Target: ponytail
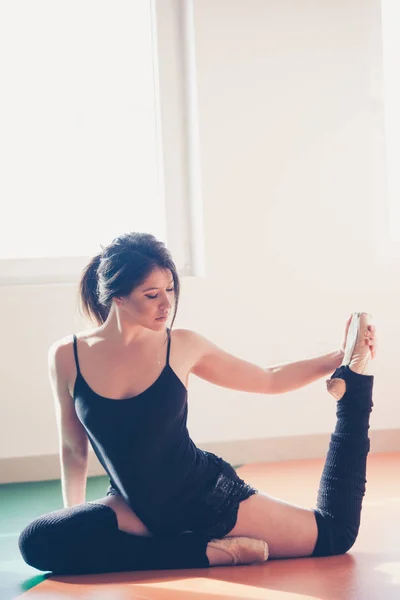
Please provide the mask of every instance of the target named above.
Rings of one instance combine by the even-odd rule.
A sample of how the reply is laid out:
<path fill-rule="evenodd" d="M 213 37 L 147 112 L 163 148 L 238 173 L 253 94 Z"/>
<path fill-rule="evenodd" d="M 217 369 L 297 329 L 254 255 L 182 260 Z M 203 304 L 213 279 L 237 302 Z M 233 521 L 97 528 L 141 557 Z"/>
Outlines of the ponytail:
<path fill-rule="evenodd" d="M 99 325 L 103 324 L 107 318 L 110 308 L 103 305 L 99 302 L 98 295 L 98 281 L 97 272 L 102 255 L 101 253 L 92 258 L 88 265 L 84 269 L 82 272 L 79 284 L 80 304 L 80 313 L 85 317 Z"/>

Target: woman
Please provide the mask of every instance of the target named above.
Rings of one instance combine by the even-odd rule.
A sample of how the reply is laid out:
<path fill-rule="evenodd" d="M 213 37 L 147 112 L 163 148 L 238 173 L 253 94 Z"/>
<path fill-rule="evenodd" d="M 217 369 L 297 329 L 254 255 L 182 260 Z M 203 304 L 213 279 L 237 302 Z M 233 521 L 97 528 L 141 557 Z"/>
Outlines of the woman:
<path fill-rule="evenodd" d="M 98 326 L 55 343 L 49 351 L 50 379 L 54 395 L 59 433 L 64 509 L 43 515 L 28 525 L 20 535 L 19 546 L 25 562 L 38 569 L 60 573 L 94 573 L 143 569 L 165 569 L 262 562 L 268 558 L 322 556 L 344 553 L 353 545 L 358 533 L 369 446 L 368 430 L 372 401 L 373 376 L 368 373 L 369 361 L 376 353 L 375 328 L 369 323 L 370 315 L 356 312 L 347 322 L 342 350 L 307 361 L 265 369 L 229 355 L 195 332 L 167 328 L 167 321 L 173 311 L 172 327 L 179 301 L 179 281 L 176 268 L 166 246 L 149 234 L 131 233 L 119 236 L 86 266 L 80 281 L 81 307 Z M 332 372 L 327 388 L 337 400 L 337 421 L 326 458 L 315 510 L 298 507 L 260 493 L 240 479 L 233 468 L 221 458 L 196 448 L 186 428 L 188 379 L 190 372 L 218 385 L 249 392 L 276 394 L 300 387 Z M 111 480 L 106 497 L 85 504 L 88 448 L 89 441 Z"/>

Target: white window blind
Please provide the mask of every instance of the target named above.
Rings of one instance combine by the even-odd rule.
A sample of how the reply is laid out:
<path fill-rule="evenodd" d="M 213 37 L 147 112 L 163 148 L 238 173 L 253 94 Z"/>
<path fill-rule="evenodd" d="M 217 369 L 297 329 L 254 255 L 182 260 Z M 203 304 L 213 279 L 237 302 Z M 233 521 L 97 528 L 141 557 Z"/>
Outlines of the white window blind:
<path fill-rule="evenodd" d="M 0 96 L 0 160 L 1 164 L 0 193 L 2 216 L 0 223 L 0 260 L 21 265 L 25 259 L 47 258 L 49 272 L 69 258 L 91 256 L 115 236 L 126 231 L 147 231 L 166 241 L 166 219 L 160 167 L 154 59 L 154 29 L 150 0 L 133 1 L 129 0 L 3 0 L 0 4 L 0 76 L 2 90 Z"/>

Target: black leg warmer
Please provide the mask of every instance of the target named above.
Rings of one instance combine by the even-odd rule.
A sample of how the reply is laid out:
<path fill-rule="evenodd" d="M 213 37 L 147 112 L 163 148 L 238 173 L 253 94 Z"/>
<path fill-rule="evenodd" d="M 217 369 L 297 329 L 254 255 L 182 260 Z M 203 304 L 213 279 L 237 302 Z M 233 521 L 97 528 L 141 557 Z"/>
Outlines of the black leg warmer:
<path fill-rule="evenodd" d="M 368 434 L 370 413 L 373 405 L 372 398 L 373 376 L 360 375 L 352 371 L 346 366 L 340 366 L 330 378 L 342 378 L 346 383 L 346 391 L 342 399 L 337 402 L 337 421 L 335 430 L 332 434 L 318 493 L 317 508 L 315 513 L 318 529 L 318 538 L 312 556 L 327 556 L 345 553 L 351 548 L 357 537 L 360 523 L 362 500 L 365 493 L 367 456 L 370 448 Z"/>
<path fill-rule="evenodd" d="M 76 506 L 55 511 L 41 516 L 27 526 L 20 535 L 19 540 L 20 551 L 26 563 L 42 571 L 51 571 L 56 574 L 81 574 L 143 570 L 194 568 L 209 567 L 206 551 L 209 538 L 193 534 L 185 534 L 150 538 L 129 534 L 118 529 L 117 515 L 108 505 L 85 503 Z"/>

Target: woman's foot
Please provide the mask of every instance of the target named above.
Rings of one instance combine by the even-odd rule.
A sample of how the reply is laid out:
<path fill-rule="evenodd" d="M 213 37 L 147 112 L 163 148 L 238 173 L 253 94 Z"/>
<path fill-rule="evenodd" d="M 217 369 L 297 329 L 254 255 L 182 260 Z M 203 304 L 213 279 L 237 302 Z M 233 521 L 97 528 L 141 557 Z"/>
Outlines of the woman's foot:
<path fill-rule="evenodd" d="M 347 335 L 344 356 L 340 367 L 346 366 L 355 373 L 362 375 L 372 375 L 370 367 L 370 361 L 372 357 L 369 339 L 373 332 L 369 328 L 372 322 L 372 316 L 368 313 L 353 313 Z M 326 381 L 328 390 L 338 401 L 342 398 L 346 390 L 346 382 L 340 378 L 332 378 Z"/>
<path fill-rule="evenodd" d="M 347 336 L 344 358 L 343 357 L 342 366 L 347 366 L 356 373 L 366 375 L 371 375 L 370 368 L 371 351 L 369 346 L 366 342 L 371 333 L 368 328 L 372 323 L 372 316 L 368 313 L 353 313 Z"/>
<path fill-rule="evenodd" d="M 268 545 L 262 540 L 245 537 L 233 536 L 212 540 L 208 543 L 207 550 L 207 555 L 211 565 L 232 565 L 262 563 L 268 559 L 269 552 Z"/>

